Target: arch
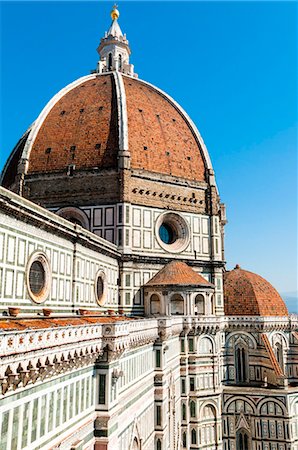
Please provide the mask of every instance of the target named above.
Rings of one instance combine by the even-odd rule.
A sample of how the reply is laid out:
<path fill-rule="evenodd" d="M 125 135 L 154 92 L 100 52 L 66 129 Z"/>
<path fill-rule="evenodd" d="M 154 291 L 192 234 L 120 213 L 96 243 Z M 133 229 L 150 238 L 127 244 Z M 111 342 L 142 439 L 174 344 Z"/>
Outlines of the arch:
<path fill-rule="evenodd" d="M 238 340 L 241 340 L 242 342 L 246 342 L 246 343 L 250 348 L 250 344 L 251 344 L 251 345 L 253 349 L 257 349 L 257 342 L 255 338 L 250 334 L 246 332 L 242 331 L 241 332 L 237 331 L 236 331 L 229 334 L 226 340 L 226 346 L 230 346 L 234 348 L 234 347 Z M 235 336 L 239 338 L 235 340 L 235 343 L 231 343 L 230 345 L 230 340 L 234 338 L 235 338 Z M 250 343 L 249 345 L 246 341 L 247 339 L 249 342 Z"/>
<path fill-rule="evenodd" d="M 204 417 L 204 409 L 207 405 L 207 407 L 212 407 L 214 411 L 215 417 L 217 417 L 219 416 L 218 407 L 216 403 L 209 400 L 207 400 L 203 402 L 200 407 L 200 419 L 203 419 Z"/>
<path fill-rule="evenodd" d="M 274 345 L 273 349 L 276 357 L 277 361 L 282 369 L 283 369 L 284 365 L 283 351 L 283 347 L 281 343 L 280 342 L 276 342 Z"/>
<path fill-rule="evenodd" d="M 246 343 L 240 342 L 236 343 L 234 358 L 235 358 L 236 380 L 237 383 L 245 383 L 249 381 L 249 364 L 248 349 Z"/>
<path fill-rule="evenodd" d="M 244 412 L 250 412 L 250 411 L 254 414 L 256 414 L 256 406 L 253 401 L 249 399 L 246 397 L 237 396 L 232 398 L 227 401 L 224 407 L 224 412 L 239 412 L 243 409 L 242 407 L 238 408 L 242 402 L 244 404 Z M 235 406 L 234 410 L 231 410 L 230 406 L 235 402 Z M 245 407 L 247 403 L 248 407 Z"/>
<path fill-rule="evenodd" d="M 196 417 L 196 405 L 195 401 L 191 400 L 193 401 L 190 401 L 190 417 L 192 417 L 192 418 Z"/>
<path fill-rule="evenodd" d="M 214 294 L 210 294 L 210 313 L 211 315 L 215 315 L 215 305 Z"/>
<path fill-rule="evenodd" d="M 150 314 L 154 315 L 155 314 L 160 314 L 161 310 L 160 309 L 160 296 L 155 293 L 151 295 L 150 300 Z"/>
<path fill-rule="evenodd" d="M 182 403 L 182 420 L 186 420 L 187 419 L 186 404 L 184 403 Z"/>
<path fill-rule="evenodd" d="M 273 347 L 276 342 L 277 342 L 281 343 L 284 348 L 287 349 L 289 348 L 289 344 L 288 340 L 286 336 L 283 332 L 279 331 L 276 332 L 272 332 L 270 336 L 270 342 Z"/>
<path fill-rule="evenodd" d="M 122 60 L 122 56 L 123 55 L 119 54 L 118 61 L 118 67 L 121 72 L 122 68 L 122 64 L 123 64 Z"/>
<path fill-rule="evenodd" d="M 293 416 L 298 416 L 298 398 L 296 402 L 294 399 L 294 402 L 292 404 L 290 409 L 292 417 Z"/>
<path fill-rule="evenodd" d="M 112 53 L 109 53 L 108 56 L 108 71 L 111 71 L 112 69 L 112 61 L 113 63 L 112 57 Z"/>
<path fill-rule="evenodd" d="M 187 439 L 186 432 L 183 432 L 182 437 L 182 447 L 185 448 L 187 447 Z"/>
<path fill-rule="evenodd" d="M 242 428 L 238 430 L 236 434 L 236 446 L 237 450 L 250 450 L 251 446 L 250 445 L 250 437 L 248 433 L 245 429 Z"/>
<path fill-rule="evenodd" d="M 135 418 L 133 424 L 130 440 L 129 450 L 141 450 L 141 437 L 139 427 L 139 425 L 137 421 L 137 418 Z"/>
<path fill-rule="evenodd" d="M 260 416 L 262 415 L 261 411 L 263 407 L 264 407 L 266 403 L 271 403 L 269 402 L 276 404 L 282 411 L 281 417 L 286 417 L 287 415 L 287 409 L 283 403 L 279 400 L 274 398 L 267 398 L 262 400 L 261 400 L 257 406 L 257 415 Z"/>
<path fill-rule="evenodd" d="M 191 431 L 191 444 L 196 445 L 197 443 L 197 434 L 196 429 L 193 428 Z"/>
<path fill-rule="evenodd" d="M 206 309 L 205 298 L 203 294 L 197 294 L 195 298 L 195 315 L 205 315 L 206 313 Z"/>
<path fill-rule="evenodd" d="M 89 222 L 88 218 L 84 212 L 80 209 L 76 207 L 68 206 L 70 207 L 66 207 L 59 209 L 56 213 L 57 215 L 71 222 L 79 225 L 89 230 Z"/>
<path fill-rule="evenodd" d="M 210 402 L 206 402 L 201 408 L 201 416 L 203 419 L 200 426 L 201 442 L 203 445 L 208 443 L 208 446 L 212 446 L 216 444 L 218 440 L 217 435 L 217 428 L 216 424 L 217 420 L 217 413 L 216 408 Z"/>
<path fill-rule="evenodd" d="M 200 337 L 199 342 L 199 354 L 205 354 L 203 355 L 209 354 L 213 354 L 214 352 L 215 345 L 213 339 L 208 336 L 209 337 L 205 336 L 204 337 Z"/>
<path fill-rule="evenodd" d="M 175 294 L 171 297 L 170 306 L 171 315 L 184 315 L 184 298 L 179 294 Z"/>
<path fill-rule="evenodd" d="M 216 418 L 216 411 L 214 407 L 215 406 L 209 403 L 207 403 L 203 406 L 202 411 L 202 417 L 207 418 Z"/>

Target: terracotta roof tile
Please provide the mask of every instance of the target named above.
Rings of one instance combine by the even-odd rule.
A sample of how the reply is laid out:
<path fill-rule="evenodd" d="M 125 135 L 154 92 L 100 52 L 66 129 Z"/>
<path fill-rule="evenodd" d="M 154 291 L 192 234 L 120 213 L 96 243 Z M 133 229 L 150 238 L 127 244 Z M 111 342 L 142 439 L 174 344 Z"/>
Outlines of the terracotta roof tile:
<path fill-rule="evenodd" d="M 46 117 L 35 139 L 29 158 L 29 173 L 44 172 L 49 172 L 66 169 L 68 165 L 73 164 L 79 169 L 98 167 L 105 169 L 110 168 L 117 168 L 118 141 L 118 122 L 116 97 L 113 79 L 112 75 L 105 75 L 82 83 L 68 92 L 55 104 Z"/>
<path fill-rule="evenodd" d="M 188 123 L 175 106 L 157 90 L 139 80 L 123 77 L 126 92 L 129 136 L 129 148 L 131 155 L 131 168 L 138 169 L 199 181 L 205 181 L 205 166 L 199 146 Z"/>
<path fill-rule="evenodd" d="M 177 261 L 172 261 L 165 266 L 150 280 L 146 284 L 146 286 L 169 285 L 201 285 L 210 287 L 214 286 L 185 263 Z"/>
<path fill-rule="evenodd" d="M 270 283 L 260 276 L 251 272 L 242 269 L 237 265 L 234 270 L 226 273 L 224 279 L 224 288 L 225 310 L 225 315 L 249 315 L 272 316 L 288 316 L 288 311 L 286 305 L 278 293 Z"/>
<path fill-rule="evenodd" d="M 111 323 L 119 321 L 125 321 L 133 319 L 125 316 L 84 316 L 84 317 L 50 318 L 47 317 L 43 318 L 4 318 L 0 318 L 0 330 L 11 331 L 24 331 L 30 329 L 35 329 L 56 328 L 70 326 L 76 326 L 92 324 L 98 324 Z"/>

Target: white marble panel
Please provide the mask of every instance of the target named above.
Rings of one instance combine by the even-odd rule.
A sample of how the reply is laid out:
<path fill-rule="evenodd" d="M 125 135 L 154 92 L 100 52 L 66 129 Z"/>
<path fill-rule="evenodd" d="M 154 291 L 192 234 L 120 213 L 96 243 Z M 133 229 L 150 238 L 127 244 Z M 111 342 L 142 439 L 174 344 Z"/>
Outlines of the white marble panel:
<path fill-rule="evenodd" d="M 135 226 L 140 227 L 141 225 L 141 210 L 138 208 L 133 208 L 133 226 Z"/>
<path fill-rule="evenodd" d="M 133 247 L 140 248 L 141 246 L 141 231 L 139 230 L 135 230 L 134 228 L 133 233 Z"/>

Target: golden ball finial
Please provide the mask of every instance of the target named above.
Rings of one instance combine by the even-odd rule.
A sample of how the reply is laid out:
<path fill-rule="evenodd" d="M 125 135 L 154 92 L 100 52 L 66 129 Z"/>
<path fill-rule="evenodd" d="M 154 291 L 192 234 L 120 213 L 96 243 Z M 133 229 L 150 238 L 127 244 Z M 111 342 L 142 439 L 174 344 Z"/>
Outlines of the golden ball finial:
<path fill-rule="evenodd" d="M 120 14 L 117 8 L 118 5 L 114 4 L 113 8 L 111 12 L 112 21 L 113 20 L 118 19 L 120 15 Z"/>

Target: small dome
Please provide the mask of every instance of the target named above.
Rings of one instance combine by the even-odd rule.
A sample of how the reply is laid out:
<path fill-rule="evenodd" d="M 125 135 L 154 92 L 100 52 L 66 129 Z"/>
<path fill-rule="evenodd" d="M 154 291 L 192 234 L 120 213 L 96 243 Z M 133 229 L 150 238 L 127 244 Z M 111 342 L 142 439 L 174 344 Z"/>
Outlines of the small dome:
<path fill-rule="evenodd" d="M 186 263 L 178 261 L 172 261 L 165 266 L 151 279 L 146 283 L 146 286 L 161 286 L 165 285 L 172 286 L 201 286 L 205 287 L 214 288 L 214 286 L 210 283 L 201 275 L 197 273 L 190 267 Z"/>
<path fill-rule="evenodd" d="M 224 279 L 224 288 L 225 310 L 225 315 L 238 315 L 245 316 L 249 315 L 268 316 L 287 316 L 288 312 L 287 308 L 282 298 L 273 286 L 267 281 L 259 275 L 253 273 L 242 269 L 237 265 L 233 270 L 226 273 Z"/>

